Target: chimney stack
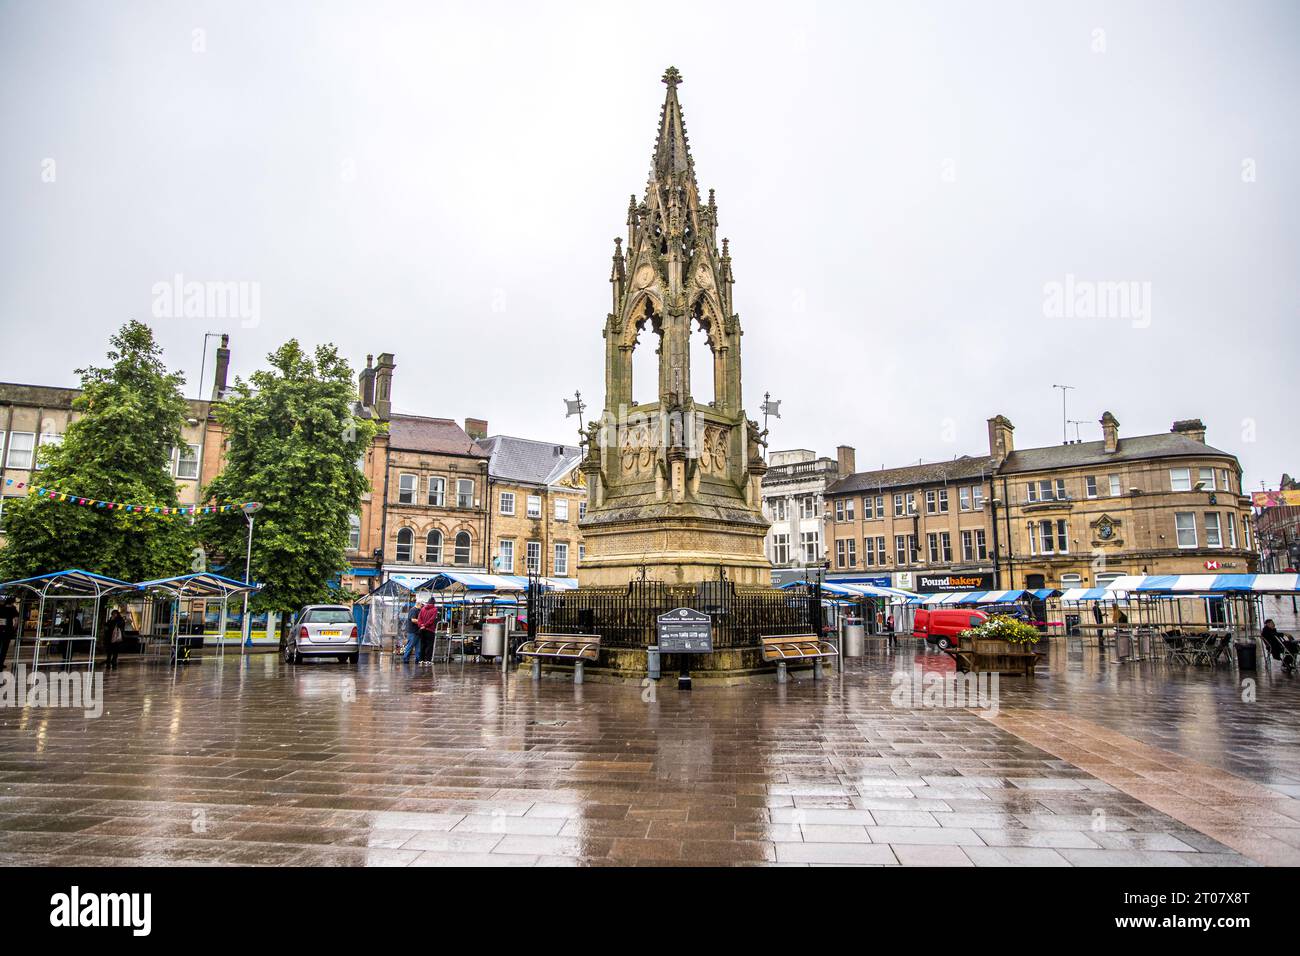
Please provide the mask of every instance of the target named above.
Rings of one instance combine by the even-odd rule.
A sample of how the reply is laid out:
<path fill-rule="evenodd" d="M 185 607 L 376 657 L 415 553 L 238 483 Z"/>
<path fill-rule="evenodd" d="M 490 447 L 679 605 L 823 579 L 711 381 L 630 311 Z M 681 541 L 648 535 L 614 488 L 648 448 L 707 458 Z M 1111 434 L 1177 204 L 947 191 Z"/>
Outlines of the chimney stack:
<path fill-rule="evenodd" d="M 1110 411 L 1105 411 L 1100 421 L 1103 433 L 1105 452 L 1109 454 L 1117 452 L 1119 442 L 1118 429 L 1120 424 Z"/>
<path fill-rule="evenodd" d="M 837 447 L 837 475 L 842 478 L 856 473 L 855 456 L 855 447 L 846 445 L 841 445 Z"/>
<path fill-rule="evenodd" d="M 988 429 L 990 454 L 993 458 L 995 467 L 1001 466 L 1014 449 L 1013 438 L 1014 426 L 1006 416 L 1000 414 L 988 420 Z"/>
<path fill-rule="evenodd" d="M 376 416 L 381 420 L 388 421 L 391 417 L 392 404 L 391 399 L 392 380 L 395 367 L 395 357 L 393 353 L 381 353 L 378 358 L 374 382 L 374 400 L 373 405 L 376 410 Z"/>
<path fill-rule="evenodd" d="M 359 375 L 359 399 L 362 406 L 368 409 L 373 409 L 374 401 L 375 373 L 373 367 L 373 355 L 367 355 L 367 362 L 366 366 Z"/>
<path fill-rule="evenodd" d="M 1198 418 L 1194 419 L 1174 421 L 1170 432 L 1184 434 L 1189 438 L 1204 445 L 1206 437 L 1206 427 L 1203 421 Z"/>
<path fill-rule="evenodd" d="M 464 428 L 466 432 L 472 440 L 477 441 L 486 438 L 488 434 L 488 421 L 474 418 L 466 418 L 464 422 Z"/>
<path fill-rule="evenodd" d="M 228 334 L 222 334 L 220 344 L 216 352 L 216 360 L 213 391 L 211 397 L 214 402 L 223 400 L 228 384 L 228 374 L 230 355 Z"/>

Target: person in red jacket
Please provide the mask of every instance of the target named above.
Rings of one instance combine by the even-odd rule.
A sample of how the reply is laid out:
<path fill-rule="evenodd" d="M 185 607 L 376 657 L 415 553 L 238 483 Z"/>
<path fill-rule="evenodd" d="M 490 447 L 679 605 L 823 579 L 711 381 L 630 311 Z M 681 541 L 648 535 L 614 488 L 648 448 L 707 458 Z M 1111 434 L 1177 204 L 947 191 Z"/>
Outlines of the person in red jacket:
<path fill-rule="evenodd" d="M 417 620 L 420 636 L 420 648 L 417 659 L 417 665 L 431 665 L 435 633 L 439 614 L 439 610 L 434 600 L 430 599 L 421 609 Z"/>

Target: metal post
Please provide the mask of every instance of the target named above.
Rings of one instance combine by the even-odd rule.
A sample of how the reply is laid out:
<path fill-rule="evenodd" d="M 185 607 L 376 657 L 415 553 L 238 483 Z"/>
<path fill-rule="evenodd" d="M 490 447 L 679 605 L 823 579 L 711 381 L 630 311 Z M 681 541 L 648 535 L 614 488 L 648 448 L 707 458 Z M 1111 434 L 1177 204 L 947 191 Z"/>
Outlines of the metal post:
<path fill-rule="evenodd" d="M 246 588 L 243 595 L 243 612 L 241 620 L 241 654 L 245 653 L 247 647 L 251 642 L 251 630 L 249 626 L 248 609 L 248 592 Z M 245 577 L 244 582 L 247 587 L 251 580 L 251 550 L 255 520 L 253 514 L 247 512 L 248 528 Z M 226 622 L 223 617 L 221 624 L 221 639 L 224 644 L 225 626 Z M 225 609 L 223 601 L 223 615 Z"/>
<path fill-rule="evenodd" d="M 574 675 L 574 684 L 579 685 L 583 684 L 584 670 L 584 662 L 580 659 L 575 660 Z"/>

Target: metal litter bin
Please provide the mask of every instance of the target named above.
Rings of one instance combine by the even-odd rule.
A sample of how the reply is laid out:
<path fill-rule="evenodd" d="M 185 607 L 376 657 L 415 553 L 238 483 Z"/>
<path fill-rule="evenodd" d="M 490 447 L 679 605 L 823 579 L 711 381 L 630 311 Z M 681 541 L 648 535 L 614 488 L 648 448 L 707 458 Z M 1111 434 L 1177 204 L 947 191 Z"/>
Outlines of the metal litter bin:
<path fill-rule="evenodd" d="M 1238 642 L 1235 645 L 1239 670 L 1248 671 L 1255 671 L 1257 668 L 1257 649 L 1254 642 Z"/>
<path fill-rule="evenodd" d="M 1127 661 L 1131 659 L 1133 655 L 1133 641 L 1132 634 L 1125 630 L 1116 631 L 1115 640 L 1115 652 L 1116 660 L 1121 661 Z"/>
<path fill-rule="evenodd" d="M 847 624 L 844 630 L 844 644 L 843 653 L 846 658 L 863 656 L 865 648 L 865 630 L 863 624 Z"/>
<path fill-rule="evenodd" d="M 493 658 L 502 656 L 504 652 L 505 623 L 503 618 L 489 618 L 483 623 L 480 651 L 480 656 Z"/>

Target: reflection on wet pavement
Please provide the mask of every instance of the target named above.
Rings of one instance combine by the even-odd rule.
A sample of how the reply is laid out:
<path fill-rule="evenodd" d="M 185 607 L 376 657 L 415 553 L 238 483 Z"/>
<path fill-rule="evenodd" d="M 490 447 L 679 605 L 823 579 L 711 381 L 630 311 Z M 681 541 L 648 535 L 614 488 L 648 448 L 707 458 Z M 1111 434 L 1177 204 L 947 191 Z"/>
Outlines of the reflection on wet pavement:
<path fill-rule="evenodd" d="M 862 657 L 827 679 L 678 691 L 670 680 L 658 687 L 508 678 L 490 666 L 452 664 L 417 670 L 380 655 L 352 667 L 322 661 L 291 667 L 272 655 L 210 659 L 177 670 L 131 661 L 106 676 L 104 715 L 87 720 L 80 710 L 0 709 L 0 861 L 6 864 L 611 865 L 885 864 L 1000 865 L 1209 865 L 1300 862 L 1300 756 L 1296 682 L 1261 670 L 1245 695 L 1234 671 L 1101 662 L 1095 650 L 1054 648 L 1038 679 L 1002 678 L 997 716 L 963 708 L 894 707 L 890 675 L 896 670 L 950 671 L 949 658 L 908 647 L 905 653 Z"/>

